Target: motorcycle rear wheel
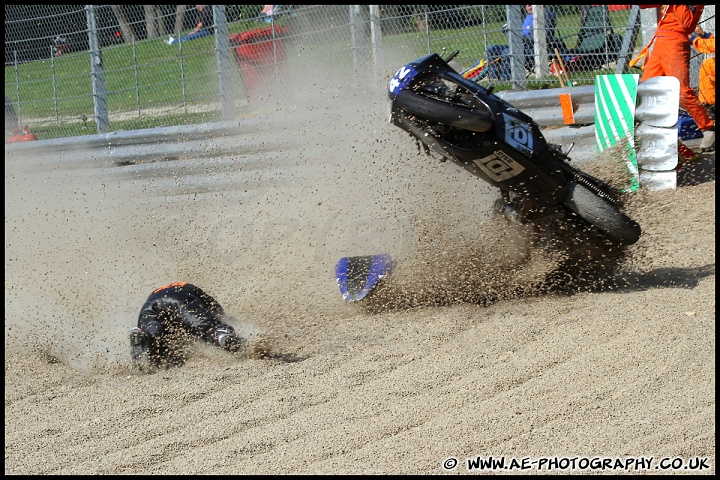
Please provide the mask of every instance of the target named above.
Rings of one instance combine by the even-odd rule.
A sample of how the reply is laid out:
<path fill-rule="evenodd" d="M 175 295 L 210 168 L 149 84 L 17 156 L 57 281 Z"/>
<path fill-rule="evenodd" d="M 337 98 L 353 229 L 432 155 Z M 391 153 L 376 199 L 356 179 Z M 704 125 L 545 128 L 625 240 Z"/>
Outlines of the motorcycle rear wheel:
<path fill-rule="evenodd" d="M 489 112 L 471 108 L 434 99 L 417 94 L 407 90 L 403 90 L 394 98 L 395 105 L 410 114 L 427 120 L 474 132 L 487 132 L 493 127 L 493 119 Z"/>
<path fill-rule="evenodd" d="M 565 204 L 572 211 L 603 232 L 612 240 L 622 245 L 630 245 L 635 243 L 639 240 L 641 233 L 641 228 L 639 224 L 620 211 L 617 207 L 578 183 L 571 182 L 568 186 Z"/>

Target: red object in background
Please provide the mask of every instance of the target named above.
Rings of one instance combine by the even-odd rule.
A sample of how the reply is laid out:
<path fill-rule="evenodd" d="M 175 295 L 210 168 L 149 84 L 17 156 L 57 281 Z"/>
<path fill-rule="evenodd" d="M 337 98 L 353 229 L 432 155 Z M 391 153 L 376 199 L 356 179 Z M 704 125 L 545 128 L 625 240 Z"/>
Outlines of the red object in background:
<path fill-rule="evenodd" d="M 684 144 L 682 141 L 678 140 L 678 164 L 675 169 L 678 170 L 683 164 L 699 160 L 700 156 L 695 152 Z"/>
<path fill-rule="evenodd" d="M 25 125 L 22 130 L 18 127 L 12 130 L 12 135 L 7 139 L 6 143 L 10 143 L 32 141 L 37 140 L 36 135 L 29 131 L 29 126 Z"/>
<path fill-rule="evenodd" d="M 229 36 L 233 56 L 238 66 L 248 95 L 260 85 L 276 74 L 276 67 L 284 71 L 286 64 L 286 60 L 283 35 L 289 32 L 288 28 L 279 26 L 259 28 Z"/>
<path fill-rule="evenodd" d="M 608 5 L 608 9 L 610 12 L 614 11 L 618 11 L 630 9 L 631 7 L 631 5 Z"/>
<path fill-rule="evenodd" d="M 53 43 L 53 48 L 54 56 L 60 56 L 65 54 L 69 52 L 68 41 L 66 37 L 59 35 L 54 38 Z"/>

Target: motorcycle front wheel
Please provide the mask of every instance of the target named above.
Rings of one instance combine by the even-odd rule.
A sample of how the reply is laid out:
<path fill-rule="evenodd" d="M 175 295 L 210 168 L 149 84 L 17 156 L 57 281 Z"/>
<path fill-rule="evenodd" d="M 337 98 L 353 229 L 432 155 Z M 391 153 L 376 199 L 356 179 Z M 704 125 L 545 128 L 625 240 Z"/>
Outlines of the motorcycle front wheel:
<path fill-rule="evenodd" d="M 427 120 L 466 130 L 477 132 L 487 132 L 493 127 L 492 115 L 482 107 L 472 109 L 467 106 L 451 103 L 427 97 L 404 89 L 394 99 L 395 105 L 409 114 Z"/>
<path fill-rule="evenodd" d="M 620 211 L 615 205 L 600 197 L 582 185 L 572 182 L 568 186 L 565 204 L 572 211 L 603 232 L 612 240 L 622 245 L 630 245 L 635 243 L 639 240 L 641 233 L 641 228 L 639 224 Z"/>

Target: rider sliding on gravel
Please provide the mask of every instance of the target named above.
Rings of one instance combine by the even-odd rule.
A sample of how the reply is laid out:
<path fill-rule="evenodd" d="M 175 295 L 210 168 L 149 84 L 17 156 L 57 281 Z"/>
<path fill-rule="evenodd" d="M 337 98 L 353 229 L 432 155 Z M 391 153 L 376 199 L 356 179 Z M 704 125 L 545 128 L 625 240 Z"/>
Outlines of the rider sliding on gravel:
<path fill-rule="evenodd" d="M 178 352 L 180 346 L 177 342 L 178 333 L 201 339 L 235 354 L 246 347 L 247 341 L 237 336 L 233 327 L 224 323 L 225 313 L 222 306 L 212 297 L 196 286 L 185 282 L 177 282 L 156 289 L 148 298 L 140 311 L 137 327 L 132 328 L 130 332 L 131 354 L 134 364 L 141 366 L 148 364 L 156 367 L 161 366 L 180 365 L 185 361 Z"/>

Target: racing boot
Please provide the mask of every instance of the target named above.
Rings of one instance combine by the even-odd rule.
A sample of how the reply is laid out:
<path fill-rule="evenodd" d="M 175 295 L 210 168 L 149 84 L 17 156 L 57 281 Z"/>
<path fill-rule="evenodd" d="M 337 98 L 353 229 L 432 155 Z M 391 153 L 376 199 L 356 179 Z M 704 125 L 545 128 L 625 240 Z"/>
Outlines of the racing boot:
<path fill-rule="evenodd" d="M 232 326 L 225 325 L 217 328 L 216 333 L 217 342 L 220 347 L 232 353 L 237 353 L 246 348 L 247 341 L 237 336 Z"/>
<path fill-rule="evenodd" d="M 699 146 L 699 151 L 704 152 L 715 151 L 715 134 L 714 127 L 712 127 L 712 130 L 707 130 L 703 131 L 703 137 L 701 142 Z"/>
<path fill-rule="evenodd" d="M 150 341 L 149 337 L 138 327 L 133 327 L 130 331 L 131 358 L 133 363 L 138 365 L 148 363 L 148 349 Z"/>

